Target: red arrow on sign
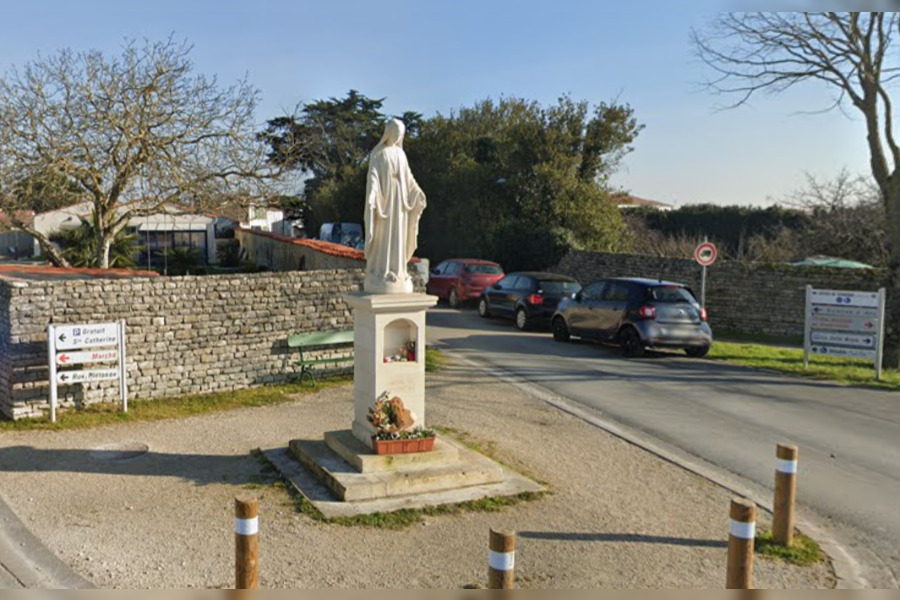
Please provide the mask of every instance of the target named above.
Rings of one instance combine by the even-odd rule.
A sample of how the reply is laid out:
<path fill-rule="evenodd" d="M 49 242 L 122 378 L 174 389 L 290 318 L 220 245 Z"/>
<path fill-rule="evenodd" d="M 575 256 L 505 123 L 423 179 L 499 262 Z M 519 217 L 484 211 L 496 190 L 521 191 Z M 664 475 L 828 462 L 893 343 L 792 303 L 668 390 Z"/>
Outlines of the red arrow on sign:
<path fill-rule="evenodd" d="M 68 355 L 62 354 L 58 357 L 58 361 L 61 363 L 66 363 L 70 358 Z"/>

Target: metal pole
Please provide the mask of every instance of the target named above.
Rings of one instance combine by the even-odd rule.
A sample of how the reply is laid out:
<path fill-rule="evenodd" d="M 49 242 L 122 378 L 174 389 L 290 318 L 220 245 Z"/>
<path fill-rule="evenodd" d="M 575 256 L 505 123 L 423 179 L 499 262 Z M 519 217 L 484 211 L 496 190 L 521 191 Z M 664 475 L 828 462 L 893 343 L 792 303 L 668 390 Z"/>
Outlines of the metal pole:
<path fill-rule="evenodd" d="M 235 589 L 258 589 L 258 502 L 256 498 L 242 500 L 235 497 Z"/>
<path fill-rule="evenodd" d="M 128 394 L 126 364 L 126 323 L 124 319 L 119 322 L 119 375 L 121 396 L 123 412 L 128 412 Z"/>
<path fill-rule="evenodd" d="M 488 589 L 514 589 L 515 543 L 515 532 L 491 529 L 489 541 L 489 562 Z"/>
<path fill-rule="evenodd" d="M 56 376 L 57 376 L 56 361 L 55 336 L 55 328 L 52 324 L 48 326 L 48 356 L 49 376 L 50 398 L 50 418 L 51 422 L 56 422 L 56 411 L 58 400 L 58 396 Z"/>
<path fill-rule="evenodd" d="M 783 444 L 777 444 L 773 521 L 773 536 L 776 542 L 786 547 L 790 547 L 792 543 L 795 518 L 796 484 L 798 449 L 797 445 Z"/>
<path fill-rule="evenodd" d="M 804 368 L 807 369 L 809 364 L 809 359 L 811 348 L 811 308 L 812 286 L 807 284 L 805 293 L 804 322 Z"/>
<path fill-rule="evenodd" d="M 726 589 L 752 589 L 756 506 L 753 502 L 742 499 L 733 499 L 731 502 L 727 562 Z"/>
<path fill-rule="evenodd" d="M 706 307 L 705 301 L 706 287 L 707 269 L 706 265 L 702 265 L 701 284 L 701 297 L 700 301 L 701 303 L 701 307 Z"/>
<path fill-rule="evenodd" d="M 883 287 L 879 289 L 878 308 L 878 338 L 875 362 L 876 380 L 881 380 L 882 368 L 885 322 L 886 291 Z"/>

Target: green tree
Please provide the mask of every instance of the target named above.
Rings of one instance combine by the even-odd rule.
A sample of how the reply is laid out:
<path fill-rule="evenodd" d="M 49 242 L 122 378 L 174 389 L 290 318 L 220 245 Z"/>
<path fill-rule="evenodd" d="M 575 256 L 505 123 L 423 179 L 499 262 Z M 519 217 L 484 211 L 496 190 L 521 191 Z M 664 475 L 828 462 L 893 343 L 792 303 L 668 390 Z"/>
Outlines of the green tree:
<path fill-rule="evenodd" d="M 427 194 L 429 206 L 423 217 L 420 245 L 422 254 L 437 259 L 455 255 L 502 257 L 505 269 L 542 268 L 555 264 L 562 247 L 615 251 L 628 249 L 627 229 L 610 197 L 607 180 L 642 128 L 627 105 L 600 104 L 592 110 L 587 102 L 576 102 L 564 95 L 555 105 L 545 108 L 536 103 L 516 98 L 483 101 L 447 117 L 440 115 L 423 123 L 419 135 L 410 142 L 407 152 L 416 177 Z"/>
<path fill-rule="evenodd" d="M 320 222 L 337 221 L 361 222 L 365 183 L 365 164 L 368 154 L 377 143 L 383 133 L 385 117 L 381 111 L 384 99 L 371 99 L 355 90 L 350 90 L 345 98 L 332 98 L 307 103 L 294 115 L 282 116 L 269 120 L 260 137 L 269 147 L 268 160 L 281 167 L 300 171 L 307 177 L 304 183 L 303 198 L 309 210 L 303 214 L 313 228 Z M 410 112 L 404 114 L 417 127 L 422 115 Z"/>
<path fill-rule="evenodd" d="M 732 107 L 741 106 L 759 92 L 780 93 L 797 84 L 811 82 L 825 85 L 834 92 L 833 107 L 846 106 L 863 116 L 871 170 L 886 213 L 889 263 L 887 330 L 883 367 L 900 368 L 900 149 L 893 128 L 894 110 L 892 92 L 899 74 L 896 51 L 893 47 L 900 25 L 900 13 L 868 12 L 737 12 L 719 14 L 706 31 L 693 31 L 692 40 L 698 54 L 716 74 L 710 84 L 710 90 L 733 97 Z"/>
<path fill-rule="evenodd" d="M 15 186 L 1 187 L 25 174 L 51 173 L 79 186 L 80 194 L 92 203 L 95 217 L 97 265 L 108 268 L 110 245 L 133 216 L 153 214 L 175 200 L 197 212 L 213 208 L 234 194 L 255 198 L 268 196 L 271 180 L 278 173 L 266 159 L 265 145 L 257 139 L 254 116 L 258 92 L 244 81 L 223 89 L 215 80 L 194 73 L 188 44 L 169 40 L 161 42 L 127 42 L 120 56 L 110 58 L 97 51 L 74 52 L 67 49 L 50 56 L 40 56 L 20 69 L 12 68 L 0 81 L 0 208 L 13 215 L 29 201 L 30 194 L 16 194 Z M 13 225 L 33 236 L 55 264 L 66 265 L 66 261 L 43 234 L 20 221 Z"/>

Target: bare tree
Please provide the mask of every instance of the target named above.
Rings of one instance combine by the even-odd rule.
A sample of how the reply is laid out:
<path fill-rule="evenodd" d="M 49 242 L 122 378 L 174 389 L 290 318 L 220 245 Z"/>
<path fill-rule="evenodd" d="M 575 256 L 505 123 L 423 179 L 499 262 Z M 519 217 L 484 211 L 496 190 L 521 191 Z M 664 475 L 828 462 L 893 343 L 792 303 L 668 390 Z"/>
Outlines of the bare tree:
<path fill-rule="evenodd" d="M 209 210 L 234 195 L 251 198 L 267 195 L 274 174 L 266 158 L 266 148 L 257 135 L 254 113 L 259 93 L 244 80 L 223 89 L 215 79 L 195 74 L 189 57 L 190 45 L 170 39 L 160 42 L 126 43 L 120 56 L 109 58 L 97 51 L 74 52 L 66 49 L 50 57 L 40 56 L 20 69 L 11 69 L 0 81 L 0 210 L 5 211 L 14 226 L 34 236 L 55 264 L 67 264 L 44 235 L 12 216 L 29 200 L 8 183 L 44 173 L 59 173 L 81 189 L 83 197 L 92 203 L 98 267 L 108 268 L 110 244 L 132 217 L 156 213 L 175 201 L 193 211 Z"/>
<path fill-rule="evenodd" d="M 893 130 L 894 114 L 890 86 L 900 75 L 900 65 L 892 45 L 900 24 L 899 13 L 777 12 L 721 13 L 705 32 L 692 31 L 692 43 L 700 58 L 715 71 L 716 77 L 709 84 L 710 90 L 734 97 L 733 107 L 742 105 L 758 92 L 779 93 L 796 84 L 808 81 L 822 82 L 835 92 L 833 107 L 844 106 L 858 110 L 864 118 L 872 174 L 880 193 L 887 218 L 889 269 L 888 332 L 883 366 L 897 368 L 900 364 L 900 171 L 900 151 Z"/>

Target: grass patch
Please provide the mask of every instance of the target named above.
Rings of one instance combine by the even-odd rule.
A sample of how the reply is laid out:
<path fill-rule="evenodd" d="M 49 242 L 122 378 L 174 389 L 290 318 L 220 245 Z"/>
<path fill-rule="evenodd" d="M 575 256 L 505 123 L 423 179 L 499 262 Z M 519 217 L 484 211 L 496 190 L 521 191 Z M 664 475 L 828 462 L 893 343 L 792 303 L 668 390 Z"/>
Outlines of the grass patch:
<path fill-rule="evenodd" d="M 893 391 L 900 391 L 900 371 L 883 369 L 881 382 L 874 379 L 874 365 L 869 361 L 826 356 L 810 355 L 809 368 L 804 368 L 803 359 L 803 349 L 747 343 L 737 343 L 716 341 L 709 353 L 708 358 L 751 367 L 763 368 L 798 376 L 820 380 L 826 380 L 843 384 L 869 387 Z"/>
<path fill-rule="evenodd" d="M 425 372 L 434 372 L 441 369 L 445 361 L 445 357 L 441 351 L 431 346 L 426 346 L 425 357 Z"/>
<path fill-rule="evenodd" d="M 156 400 L 130 400 L 128 413 L 123 413 L 118 404 L 104 403 L 73 410 L 59 411 L 56 423 L 50 423 L 49 416 L 37 419 L 25 419 L 17 421 L 0 421 L 0 430 L 51 430 L 84 429 L 114 424 L 166 420 L 207 414 L 240 408 L 275 405 L 293 401 L 297 395 L 309 395 L 326 388 L 344 385 L 353 380 L 348 375 L 320 380 L 318 388 L 298 383 L 265 386 L 230 392 L 173 397 Z"/>
<path fill-rule="evenodd" d="M 804 341 L 803 336 L 782 336 L 759 333 L 751 333 L 728 330 L 717 330 L 715 331 L 717 343 L 721 340 L 729 342 L 739 342 L 769 345 L 795 347 L 802 347 Z"/>
<path fill-rule="evenodd" d="M 759 555 L 766 558 L 780 560 L 799 566 L 809 566 L 827 561 L 826 556 L 816 542 L 804 535 L 795 532 L 791 547 L 785 547 L 775 542 L 772 532 L 765 531 L 758 534 L 755 539 L 755 552 Z"/>

